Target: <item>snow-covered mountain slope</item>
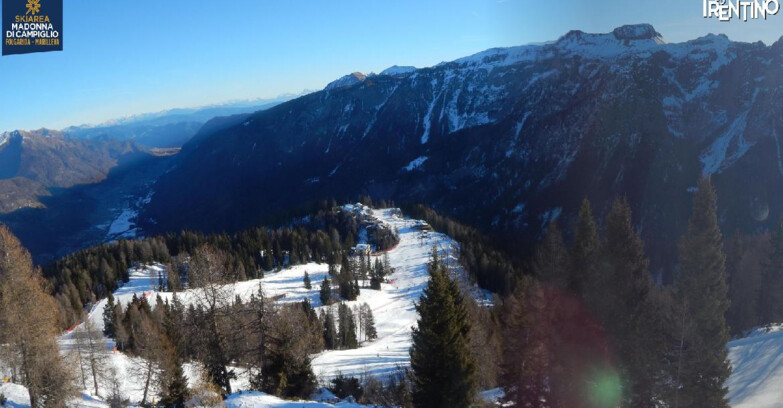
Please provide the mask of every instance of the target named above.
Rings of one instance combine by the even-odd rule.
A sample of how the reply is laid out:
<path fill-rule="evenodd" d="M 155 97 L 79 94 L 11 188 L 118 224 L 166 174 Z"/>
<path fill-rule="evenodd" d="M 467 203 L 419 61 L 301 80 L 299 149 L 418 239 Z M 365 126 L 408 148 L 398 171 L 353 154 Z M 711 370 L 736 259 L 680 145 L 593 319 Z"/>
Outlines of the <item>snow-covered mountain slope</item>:
<path fill-rule="evenodd" d="M 355 72 L 344 76 L 328 84 L 323 90 L 330 90 L 337 89 L 354 85 L 362 82 L 369 76 L 365 74 L 360 72 Z"/>
<path fill-rule="evenodd" d="M 771 45 L 735 42 L 722 35 L 710 35 L 680 43 L 669 43 L 650 25 L 631 25 L 596 34 L 573 31 L 550 43 L 487 50 L 467 57 L 421 69 L 394 69 L 383 75 L 344 78 L 346 82 L 272 108 L 183 148 L 176 167 L 158 181 L 154 198 L 141 215 L 142 229 L 158 232 L 186 229 L 217 231 L 244 229 L 249 222 L 326 197 L 348 197 L 369 193 L 373 198 L 426 204 L 448 215 L 501 236 L 515 252 L 533 247 L 554 210 L 559 208 L 559 223 L 566 225 L 573 221 L 583 197 L 589 198 L 600 217 L 616 194 L 628 197 L 655 269 L 671 270 L 676 258 L 676 240 L 660 238 L 681 236 L 690 211 L 691 189 L 702 175 L 711 174 L 720 198 L 721 220 L 724 230 L 766 228 L 783 213 L 783 190 L 771 187 L 783 182 L 779 137 L 783 132 L 783 108 L 777 102 L 783 95 L 783 40 Z M 749 216 L 748 203 L 758 199 L 770 203 L 769 217 L 758 221 Z M 429 158 L 412 172 L 408 166 L 421 156 Z"/>
<path fill-rule="evenodd" d="M 345 302 L 351 306 L 366 303 L 371 307 L 375 319 L 378 339 L 361 342 L 359 348 L 351 350 L 329 350 L 312 356 L 312 367 L 320 383 L 325 384 L 336 374 L 355 376 L 371 375 L 383 378 L 396 373 L 410 365 L 411 330 L 417 323 L 415 305 L 428 281 L 427 265 L 433 248 L 437 248 L 440 257 L 450 269 L 454 278 L 466 283 L 464 272 L 457 262 L 458 246 L 449 236 L 433 232 L 424 232 L 417 228 L 421 221 L 398 216 L 392 209 L 372 210 L 373 217 L 399 232 L 400 243 L 387 252 L 394 272 L 378 291 L 363 287 L 357 301 Z M 319 298 L 319 283 L 327 276 L 328 268 L 326 264 L 311 263 L 293 266 L 278 272 L 267 273 L 263 279 L 251 280 L 228 285 L 231 292 L 246 300 L 262 286 L 268 297 L 279 297 L 278 302 L 299 302 L 307 298 L 316 309 L 324 309 Z M 130 269 L 130 281 L 114 292 L 115 302 L 129 304 L 133 297 L 147 297 L 154 308 L 154 299 L 158 296 L 170 301 L 173 295 L 169 292 L 158 292 L 159 279 L 165 279 L 167 271 L 164 266 L 157 264 Z M 133 368 L 143 360 L 112 351 L 114 344 L 111 339 L 105 339 L 104 349 L 111 366 L 118 370 L 122 394 L 133 402 L 140 402 L 143 392 L 143 382 L 134 377 Z M 290 403 L 262 393 L 254 392 L 240 393 L 228 397 L 227 407 L 248 407 L 255 406 L 288 407 Z M 65 358 L 72 358 L 71 351 L 76 348 L 76 334 L 85 327 L 81 324 L 60 337 L 58 342 Z M 102 313 L 107 300 L 103 299 L 95 304 L 88 315 L 98 330 L 102 330 L 104 326 Z M 13 402 L 24 406 L 26 395 L 23 389 L 14 385 L 7 385 Z M 232 381 L 232 387 L 239 391 L 248 389 L 247 378 L 238 367 L 238 379 Z M 187 290 L 176 294 L 185 306 L 194 301 L 195 291 Z M 93 389 L 85 389 L 82 399 L 101 407 L 100 396 L 91 395 Z M 197 383 L 197 369 L 192 363 L 184 367 L 192 386 Z M 302 281 L 306 271 L 310 276 L 314 288 L 307 290 Z M 487 297 L 486 293 L 474 287 L 467 290 L 475 297 Z M 302 402 L 295 406 L 330 407 L 328 404 Z M 100 389 L 109 390 L 109 382 L 103 379 Z M 339 404 L 348 407 L 358 406 Z"/>
<path fill-rule="evenodd" d="M 729 356 L 733 370 L 731 375 L 726 384 L 729 390 L 729 397 L 732 408 L 770 408 L 783 406 L 783 359 L 783 325 L 775 325 L 767 328 L 756 329 L 746 337 L 729 342 Z"/>

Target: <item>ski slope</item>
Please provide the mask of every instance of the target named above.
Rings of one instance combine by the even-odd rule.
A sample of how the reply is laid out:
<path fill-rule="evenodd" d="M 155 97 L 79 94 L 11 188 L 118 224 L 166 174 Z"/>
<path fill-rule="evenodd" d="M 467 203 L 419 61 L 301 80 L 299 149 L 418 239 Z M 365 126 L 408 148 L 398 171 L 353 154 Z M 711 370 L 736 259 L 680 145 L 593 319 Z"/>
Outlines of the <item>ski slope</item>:
<path fill-rule="evenodd" d="M 398 231 L 401 243 L 387 252 L 394 272 L 378 291 L 363 287 L 357 301 L 345 302 L 351 307 L 367 302 L 373 311 L 378 338 L 372 341 L 362 341 L 356 350 L 330 350 L 311 356 L 313 370 L 321 384 L 325 385 L 337 374 L 356 376 L 370 375 L 384 377 L 394 374 L 410 365 L 409 350 L 412 342 L 411 331 L 418 321 L 415 306 L 428 282 L 427 266 L 433 248 L 437 248 L 439 255 L 457 279 L 466 283 L 465 274 L 457 262 L 458 244 L 444 234 L 420 231 L 421 221 L 398 216 L 392 209 L 380 209 L 370 213 L 377 220 Z M 307 298 L 317 310 L 331 307 L 336 313 L 336 305 L 326 306 L 321 304 L 319 296 L 320 283 L 328 273 L 328 265 L 310 263 L 290 267 L 277 272 L 266 273 L 264 278 L 229 284 L 227 289 L 245 300 L 257 292 L 260 284 L 268 297 L 279 297 L 277 303 L 299 302 Z M 129 272 L 130 280 L 114 292 L 115 301 L 127 306 L 134 296 L 147 297 L 154 308 L 156 296 L 171 301 L 174 293 L 158 291 L 160 278 L 165 280 L 167 271 L 163 265 L 155 264 L 132 268 Z M 326 402 L 297 402 L 285 401 L 260 392 L 250 392 L 246 377 L 239 367 L 238 379 L 232 382 L 232 387 L 239 391 L 228 398 L 225 403 L 227 407 L 332 407 Z M 105 338 L 105 352 L 110 366 L 117 370 L 122 395 L 134 403 L 140 403 L 143 394 L 142 381 L 134 376 L 133 368 L 144 361 L 111 351 L 115 345 L 111 339 Z M 99 396 L 92 395 L 91 378 L 87 378 L 88 389 L 82 390 L 82 397 L 72 402 L 76 407 L 106 407 L 100 399 L 109 391 L 109 381 L 101 381 Z M 10 400 L 13 407 L 27 407 L 26 392 L 22 386 L 5 383 L 0 389 Z M 66 359 L 75 359 L 76 340 L 73 335 L 84 328 L 80 325 L 58 338 L 59 346 Z M 103 330 L 103 310 L 108 300 L 104 299 L 94 305 L 88 315 L 98 330 Z M 187 364 L 185 370 L 192 387 L 198 383 L 197 364 Z M 195 290 L 186 290 L 176 295 L 185 306 L 195 301 Z M 306 289 L 303 282 L 305 271 L 311 276 L 312 288 Z M 361 406 L 345 402 L 335 406 L 352 408 Z M 479 289 L 471 288 L 472 293 L 478 297 L 485 296 Z M 356 205 L 351 207 L 369 213 L 367 207 Z M 360 234 L 360 240 L 366 239 L 366 234 Z M 378 255 L 374 255 L 370 261 L 374 263 Z"/>
<path fill-rule="evenodd" d="M 337 373 L 352 376 L 375 375 L 380 377 L 391 375 L 410 365 L 411 329 L 417 324 L 415 305 L 428 281 L 427 265 L 433 247 L 437 248 L 442 259 L 449 265 L 454 277 L 465 283 L 464 273 L 456 260 L 458 249 L 457 243 L 440 233 L 418 231 L 419 221 L 397 216 L 390 210 L 372 210 L 373 218 L 399 231 L 400 244 L 388 252 L 390 262 L 395 271 L 379 291 L 363 288 L 357 301 L 347 303 L 352 306 L 364 303 L 370 305 L 375 318 L 378 338 L 370 342 L 365 341 L 355 350 L 330 350 L 312 356 L 312 368 L 323 386 Z M 728 346 L 733 373 L 726 383 L 731 406 L 735 408 L 783 407 L 783 335 L 783 324 L 754 331 L 744 338 L 731 341 Z M 307 299 L 318 309 L 323 309 L 319 297 L 320 283 L 327 274 L 328 265 L 309 263 L 266 274 L 264 278 L 229 285 L 232 291 L 244 299 L 257 292 L 260 284 L 268 297 L 282 296 L 276 301 L 283 303 L 298 302 Z M 171 301 L 173 293 L 157 291 L 159 277 L 165 278 L 166 268 L 157 264 L 130 269 L 130 281 L 114 292 L 115 301 L 128 304 L 134 296 L 147 296 L 154 307 L 156 295 Z M 344 402 L 331 405 L 327 402 L 287 401 L 257 391 L 243 391 L 249 388 L 240 368 L 239 379 L 231 384 L 238 392 L 229 396 L 225 402 L 226 407 L 290 407 L 325 408 L 335 406 L 353 408 L 361 405 Z M 138 404 L 142 395 L 141 382 L 132 375 L 132 367 L 142 361 L 111 351 L 114 345 L 110 339 L 105 339 L 107 358 L 120 375 L 122 395 Z M 0 390 L 9 400 L 9 407 L 29 407 L 25 388 L 15 384 L 0 384 Z M 73 406 L 89 408 L 108 406 L 88 389 L 80 397 L 72 402 Z M 106 299 L 95 304 L 88 316 L 99 329 L 103 328 L 102 314 Z M 72 332 L 64 334 L 57 340 L 66 359 L 75 346 Z M 189 364 L 184 367 L 192 386 L 198 382 L 197 364 Z M 186 305 L 194 300 L 194 291 L 184 291 L 176 295 Z M 310 276 L 313 289 L 305 290 L 303 282 L 305 270 Z M 476 298 L 486 296 L 480 291 L 471 287 Z M 109 389 L 107 383 L 101 383 L 102 394 Z"/>
<path fill-rule="evenodd" d="M 391 210 L 373 210 L 374 217 L 399 232 L 400 242 L 395 248 L 388 252 L 390 262 L 395 271 L 389 278 L 390 283 L 382 285 L 381 292 L 363 288 L 356 302 L 347 302 L 350 306 L 365 302 L 371 307 L 375 319 L 378 339 L 368 343 L 362 343 L 358 349 L 326 351 L 314 357 L 312 364 L 315 374 L 321 379 L 327 379 L 339 373 L 352 376 L 359 376 L 367 374 L 375 376 L 387 376 L 410 365 L 411 328 L 416 325 L 417 319 L 415 305 L 427 284 L 429 278 L 427 267 L 433 246 L 437 248 L 442 259 L 449 264 L 456 266 L 457 244 L 446 235 L 432 232 L 424 233 L 415 228 L 419 221 L 395 216 Z"/>
<path fill-rule="evenodd" d="M 729 356 L 733 369 L 732 374 L 725 384 L 729 389 L 728 395 L 732 408 L 762 408 L 783 407 L 783 350 L 783 325 L 776 325 L 771 327 L 757 329 L 750 333 L 747 337 L 728 342 Z"/>

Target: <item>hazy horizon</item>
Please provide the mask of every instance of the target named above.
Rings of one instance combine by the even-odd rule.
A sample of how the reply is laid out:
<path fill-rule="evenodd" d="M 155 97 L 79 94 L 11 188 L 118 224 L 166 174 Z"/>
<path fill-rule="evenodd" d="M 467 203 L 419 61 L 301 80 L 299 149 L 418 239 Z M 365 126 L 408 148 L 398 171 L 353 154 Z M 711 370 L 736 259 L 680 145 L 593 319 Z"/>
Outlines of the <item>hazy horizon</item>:
<path fill-rule="evenodd" d="M 0 131 L 47 128 L 59 129 L 172 109 L 210 106 L 230 101 L 273 98 L 279 95 L 322 89 L 327 83 L 351 72 L 377 72 L 394 65 L 413 65 L 421 69 L 493 48 L 553 41 L 572 29 L 601 34 L 626 24 L 651 23 L 668 42 L 684 42 L 710 33 L 725 34 L 734 41 L 773 43 L 783 35 L 783 25 L 777 22 L 783 15 L 772 16 L 769 20 L 724 23 L 702 18 L 700 0 L 686 6 L 673 0 L 658 2 L 652 9 L 646 4 L 610 0 L 587 3 L 565 0 L 542 4 L 511 0 L 439 1 L 423 4 L 409 0 L 389 4 L 373 3 L 361 5 L 340 1 L 332 3 L 306 2 L 291 3 L 239 1 L 226 4 L 206 4 L 196 7 L 182 1 L 117 3 L 92 0 L 64 4 L 64 52 L 7 56 L 0 59 L 5 115 L 0 120 Z"/>

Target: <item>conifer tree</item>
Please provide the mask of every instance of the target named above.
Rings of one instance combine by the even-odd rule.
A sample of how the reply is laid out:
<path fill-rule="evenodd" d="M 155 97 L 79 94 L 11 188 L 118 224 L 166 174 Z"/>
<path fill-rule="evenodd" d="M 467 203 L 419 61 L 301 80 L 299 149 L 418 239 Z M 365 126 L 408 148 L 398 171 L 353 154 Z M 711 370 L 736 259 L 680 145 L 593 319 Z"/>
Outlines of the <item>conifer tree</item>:
<path fill-rule="evenodd" d="M 575 230 L 574 243 L 571 249 L 570 256 L 569 288 L 575 293 L 579 295 L 584 295 L 585 286 L 587 282 L 595 278 L 595 264 L 599 241 L 596 223 L 594 218 L 589 200 L 584 199 L 580 208 L 578 221 Z"/>
<path fill-rule="evenodd" d="M 759 320 L 763 323 L 783 323 L 783 223 L 778 222 L 771 233 L 771 249 L 768 258 L 763 264 L 762 281 L 763 283 L 760 288 L 758 309 L 761 315 Z"/>
<path fill-rule="evenodd" d="M 309 275 L 307 271 L 305 271 L 303 282 L 304 280 L 304 283 L 305 289 L 309 290 L 312 288 L 311 281 Z"/>
<path fill-rule="evenodd" d="M 375 267 L 371 270 L 370 277 L 370 288 L 374 290 L 381 290 L 381 286 L 383 273 L 382 266 L 379 260 L 376 259 Z"/>
<path fill-rule="evenodd" d="M 362 316 L 361 320 L 363 326 L 362 331 L 366 340 L 373 340 L 378 337 L 377 330 L 375 326 L 374 316 L 370 307 L 367 303 L 363 303 L 360 308 L 360 312 Z"/>
<path fill-rule="evenodd" d="M 547 384 L 549 379 L 546 340 L 542 335 L 546 325 L 536 323 L 535 314 L 530 306 L 537 305 L 540 292 L 533 284 L 524 281 L 514 294 L 507 297 L 504 303 L 504 342 L 501 383 L 505 392 L 504 401 L 520 407 L 542 407 L 542 401 L 551 401 Z M 530 293 L 529 300 L 526 291 Z"/>
<path fill-rule="evenodd" d="M 337 277 L 339 292 L 341 297 L 345 300 L 351 301 L 356 299 L 359 294 L 359 288 L 356 273 L 356 264 L 346 256 L 344 255 L 342 265 Z"/>
<path fill-rule="evenodd" d="M 312 350 L 308 347 L 309 335 L 305 322 L 307 318 L 297 305 L 286 305 L 280 311 L 280 316 L 271 322 L 269 347 L 262 372 L 262 384 L 264 391 L 278 396 L 287 397 L 306 398 L 310 396 L 315 387 L 315 376 L 312 371 L 309 355 Z"/>
<path fill-rule="evenodd" d="M 165 376 L 166 380 L 160 404 L 167 407 L 180 408 L 184 407 L 189 393 L 188 384 L 188 379 L 184 373 L 181 362 L 175 359 L 167 370 Z"/>
<path fill-rule="evenodd" d="M 416 308 L 419 315 L 418 326 L 412 330 L 413 344 L 410 351 L 413 376 L 413 403 L 415 407 L 442 408 L 466 408 L 472 405 L 475 394 L 475 376 L 476 364 L 470 351 L 470 326 L 467 309 L 457 284 L 449 278 L 448 273 L 438 258 L 436 249 L 433 249 L 433 258 L 430 265 L 430 280 Z"/>
<path fill-rule="evenodd" d="M 644 253 L 644 246 L 640 236 L 633 228 L 631 210 L 627 200 L 620 198 L 614 200 L 605 222 L 606 233 L 600 249 L 600 272 L 602 276 L 603 290 L 598 299 L 594 299 L 598 306 L 597 312 L 601 321 L 616 345 L 615 352 L 621 363 L 621 368 L 625 373 L 624 397 L 632 407 L 655 407 L 654 388 L 656 378 L 661 368 L 658 363 L 662 349 L 663 333 L 655 328 L 661 319 L 658 312 L 661 308 L 655 304 L 651 296 L 652 284 L 649 274 L 649 262 Z"/>
<path fill-rule="evenodd" d="M 676 364 L 672 366 L 675 389 L 673 407 L 728 407 L 726 381 L 731 371 L 727 356 L 728 330 L 725 319 L 728 303 L 722 236 L 718 225 L 716 213 L 716 195 L 709 178 L 704 178 L 699 183 L 693 202 L 693 209 L 686 233 L 680 243 L 680 273 L 675 285 L 674 295 L 679 314 L 677 321 L 681 321 L 673 337 L 677 339 L 675 350 L 669 354 L 674 356 Z"/>
<path fill-rule="evenodd" d="M 383 274 L 382 278 L 384 278 L 389 275 L 393 273 L 393 269 L 391 265 L 389 257 L 387 252 L 384 252 L 383 257 Z"/>
<path fill-rule="evenodd" d="M 322 283 L 320 288 L 319 295 L 322 305 L 327 305 L 331 304 L 332 300 L 332 295 L 331 284 L 328 278 L 329 277 L 325 277 Z"/>
<path fill-rule="evenodd" d="M 568 284 L 568 255 L 563 242 L 562 234 L 556 222 L 553 222 L 548 225 L 546 233 L 543 240 L 536 249 L 533 260 L 532 268 L 535 274 L 544 282 L 564 290 Z"/>
<path fill-rule="evenodd" d="M 115 306 L 115 301 L 113 295 L 109 293 L 106 305 L 104 306 L 103 315 L 103 319 L 104 325 L 103 334 L 111 338 L 115 338 L 115 330 L 114 326 L 116 319 L 114 312 Z"/>
<path fill-rule="evenodd" d="M 338 335 L 340 348 L 345 349 L 354 349 L 358 347 L 358 342 L 356 332 L 356 326 L 353 313 L 350 308 L 345 303 L 340 303 L 338 307 L 338 318 L 339 320 L 338 324 L 339 330 Z"/>
<path fill-rule="evenodd" d="M 336 326 L 333 315 L 330 308 L 325 311 L 326 312 L 322 311 L 322 318 L 324 329 L 324 347 L 329 350 L 333 350 L 337 348 L 337 331 Z"/>

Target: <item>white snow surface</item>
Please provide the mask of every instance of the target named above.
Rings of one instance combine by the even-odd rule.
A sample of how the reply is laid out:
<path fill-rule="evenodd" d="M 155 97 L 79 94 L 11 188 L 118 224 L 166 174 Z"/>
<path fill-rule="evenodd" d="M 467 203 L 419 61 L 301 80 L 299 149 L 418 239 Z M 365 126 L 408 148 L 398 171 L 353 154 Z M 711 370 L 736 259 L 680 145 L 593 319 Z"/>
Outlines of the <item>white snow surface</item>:
<path fill-rule="evenodd" d="M 340 402 L 333 405 L 328 403 L 311 401 L 287 401 L 261 392 L 253 391 L 247 392 L 239 392 L 228 397 L 224 402 L 225 408 L 252 408 L 259 407 L 282 408 L 327 408 L 331 407 L 352 408 L 366 407 L 368 406 L 347 402 Z"/>
<path fill-rule="evenodd" d="M 385 224 L 398 229 L 400 236 L 400 243 L 388 253 L 391 264 L 395 271 L 389 278 L 389 283 L 383 284 L 381 292 L 363 288 L 357 301 L 348 304 L 368 303 L 372 309 L 375 319 L 378 336 L 377 340 L 362 343 L 358 349 L 327 351 L 315 356 L 312 363 L 315 374 L 322 379 L 329 378 L 339 373 L 346 375 L 357 376 L 368 374 L 378 376 L 386 376 L 396 373 L 398 368 L 410 366 L 409 349 L 412 343 L 411 330 L 416 324 L 417 316 L 415 305 L 428 281 L 427 263 L 433 246 L 437 247 L 443 259 L 450 265 L 456 265 L 456 244 L 448 236 L 437 233 L 422 233 L 413 227 L 418 224 L 416 220 L 395 217 L 390 210 L 374 210 L 373 215 Z M 461 272 L 455 268 L 455 273 Z"/>
<path fill-rule="evenodd" d="M 391 76 L 404 75 L 415 72 L 418 68 L 411 66 L 400 66 L 394 65 L 382 71 L 379 75 L 389 75 Z"/>
<path fill-rule="evenodd" d="M 10 138 L 11 134 L 10 132 L 3 132 L 1 133 L 0 134 L 0 147 L 7 143 Z"/>
<path fill-rule="evenodd" d="M 780 386 L 783 380 L 783 324 L 778 324 L 770 327 L 760 328 L 753 331 L 745 337 L 728 343 L 729 355 L 733 370 L 731 375 L 725 384 L 729 388 L 728 397 L 733 408 L 770 408 L 783 406 L 783 390 Z"/>
<path fill-rule="evenodd" d="M 421 156 L 411 161 L 407 166 L 403 167 L 404 170 L 409 171 L 409 172 L 419 168 L 428 160 L 428 156 Z"/>
<path fill-rule="evenodd" d="M 433 246 L 438 249 L 440 257 L 450 269 L 453 277 L 463 283 L 467 282 L 464 271 L 457 262 L 458 244 L 444 234 L 420 231 L 415 228 L 421 221 L 398 216 L 393 209 L 372 210 L 360 205 L 360 211 L 399 231 L 400 243 L 387 253 L 394 271 L 380 291 L 363 287 L 357 301 L 345 302 L 352 307 L 366 302 L 371 308 L 375 318 L 378 338 L 372 341 L 362 341 L 359 348 L 352 350 L 329 350 L 312 356 L 312 367 L 321 384 L 325 384 L 338 373 L 351 376 L 373 375 L 384 379 L 410 366 L 409 350 L 412 343 L 411 331 L 418 319 L 415 307 L 429 278 L 427 267 Z M 303 279 L 306 270 L 313 282 L 320 282 L 328 274 L 327 264 L 310 263 L 290 267 L 278 272 L 267 273 L 263 279 L 251 280 L 228 285 L 230 290 L 246 300 L 262 285 L 266 295 L 272 297 L 283 295 L 277 302 L 298 302 L 308 298 L 316 309 L 323 309 L 319 297 L 319 284 L 308 290 L 304 288 Z M 114 292 L 115 301 L 127 305 L 134 296 L 146 296 L 154 308 L 157 295 L 170 301 L 174 293 L 157 291 L 160 277 L 165 280 L 167 271 L 164 265 L 154 264 L 131 268 L 129 281 Z M 241 368 L 237 368 L 239 380 L 232 381 L 232 387 L 238 392 L 229 396 L 225 403 L 226 407 L 361 407 L 355 403 L 339 402 L 333 405 L 329 402 L 287 401 L 256 391 L 248 391 L 247 377 Z M 142 399 L 143 381 L 133 375 L 133 366 L 144 362 L 113 350 L 114 342 L 105 337 L 105 353 L 111 367 L 116 368 L 121 384 L 121 394 L 137 405 Z M 102 400 L 110 387 L 107 381 L 101 381 L 99 396 L 92 395 L 91 379 L 88 372 L 87 387 L 81 397 L 72 401 L 73 407 L 108 407 Z M 84 328 L 82 324 L 59 336 L 58 343 L 65 360 L 74 365 L 76 342 L 74 335 Z M 11 407 L 28 407 L 29 403 L 25 388 L 15 384 L 0 384 L 0 389 L 9 399 Z M 99 331 L 104 327 L 102 313 L 107 300 L 103 299 L 92 306 L 88 316 Z M 198 383 L 198 368 L 195 362 L 183 367 L 192 387 Z M 196 290 L 187 290 L 176 295 L 185 306 L 194 301 Z M 486 301 L 489 295 L 476 287 L 468 288 L 472 296 Z"/>

